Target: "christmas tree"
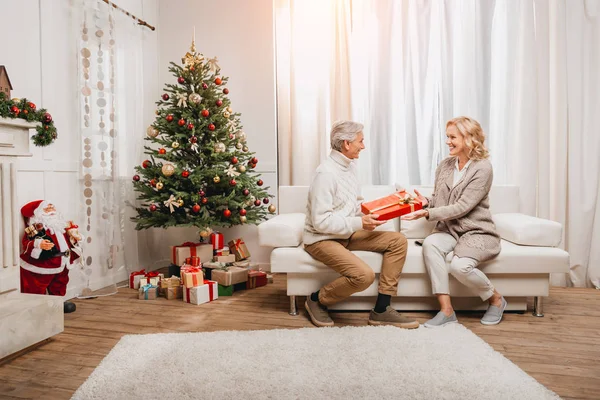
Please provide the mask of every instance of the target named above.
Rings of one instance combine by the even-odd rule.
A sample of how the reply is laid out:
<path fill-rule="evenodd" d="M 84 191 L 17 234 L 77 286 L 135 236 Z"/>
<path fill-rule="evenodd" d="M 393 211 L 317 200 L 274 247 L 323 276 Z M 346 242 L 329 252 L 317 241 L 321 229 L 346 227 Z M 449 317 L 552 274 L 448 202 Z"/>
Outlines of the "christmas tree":
<path fill-rule="evenodd" d="M 176 83 L 165 85 L 161 100 L 157 101 L 157 116 L 154 122 L 147 130 L 146 140 L 156 145 L 143 147 L 149 158 L 136 168 L 137 174 L 133 176 L 133 183 L 143 207 L 136 208 L 138 214 L 133 219 L 138 230 L 152 227 L 191 226 L 199 227 L 201 237 L 207 237 L 213 227 L 227 227 L 246 223 L 256 224 L 265 219 L 268 212 L 275 213 L 275 205 L 268 205 L 271 197 L 258 174 L 254 173 L 258 160 L 246 145 L 246 134 L 242 129 L 240 114 L 233 111 L 228 96 L 229 90 L 225 87 L 228 77 L 221 76 L 217 58 L 207 59 L 196 51 L 194 39 L 189 51 L 182 59 L 182 66 L 171 61 L 169 70 L 175 78 Z"/>

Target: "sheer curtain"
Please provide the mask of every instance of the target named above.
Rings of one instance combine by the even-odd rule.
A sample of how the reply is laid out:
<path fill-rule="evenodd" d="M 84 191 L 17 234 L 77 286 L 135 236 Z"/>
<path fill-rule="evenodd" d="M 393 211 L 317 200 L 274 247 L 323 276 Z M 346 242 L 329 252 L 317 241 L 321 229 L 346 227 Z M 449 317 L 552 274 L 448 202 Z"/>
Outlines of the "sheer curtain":
<path fill-rule="evenodd" d="M 92 296 L 116 292 L 116 283 L 126 278 L 128 272 L 138 267 L 138 235 L 129 219 L 134 209 L 127 205 L 135 202 L 131 178 L 134 172 L 134 166 L 140 163 L 144 125 L 143 117 L 144 105 L 142 53 L 145 32 L 130 18 L 109 6 L 96 0 L 79 0 L 74 3 L 78 34 L 79 98 L 81 154 L 82 206 L 80 224 L 80 231 L 86 236 L 85 259 L 80 275 L 82 291 L 80 296 Z"/>
<path fill-rule="evenodd" d="M 359 161 L 362 183 L 369 184 L 431 185 L 437 163 L 449 154 L 445 142 L 445 121 L 459 115 L 468 115 L 480 121 L 487 135 L 495 176 L 495 184 L 514 184 L 520 187 L 520 209 L 525 213 L 559 221 L 565 228 L 563 245 L 571 254 L 572 270 L 570 276 L 558 275 L 552 278 L 555 285 L 598 285 L 600 254 L 591 249 L 591 239 L 600 237 L 600 224 L 595 212 L 598 205 L 598 158 L 591 160 L 600 149 L 593 127 L 597 127 L 598 111 L 598 78 L 591 71 L 598 70 L 598 17 L 592 15 L 598 7 L 598 0 L 580 0 L 566 1 L 456 0 L 437 1 L 391 0 L 366 1 L 358 0 L 317 1 L 276 0 L 276 36 L 280 185 L 308 185 L 315 167 L 329 154 L 328 131 L 332 121 L 344 118 L 355 119 L 365 124 L 366 148 Z M 585 199 L 584 207 L 575 206 Z"/>

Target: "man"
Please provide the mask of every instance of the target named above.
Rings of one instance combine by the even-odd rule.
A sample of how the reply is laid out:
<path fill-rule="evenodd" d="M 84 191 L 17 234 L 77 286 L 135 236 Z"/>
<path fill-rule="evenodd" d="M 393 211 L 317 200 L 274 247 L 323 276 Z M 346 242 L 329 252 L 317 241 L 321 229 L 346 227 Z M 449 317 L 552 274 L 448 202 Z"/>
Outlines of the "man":
<path fill-rule="evenodd" d="M 383 260 L 380 275 L 377 300 L 374 309 L 370 312 L 369 325 L 393 325 L 404 328 L 417 328 L 419 323 L 398 313 L 390 306 L 391 296 L 396 295 L 399 277 L 405 262 L 407 250 L 407 240 L 401 233 L 376 231 L 373 230 L 386 221 L 377 221 L 377 214 L 360 216 L 359 194 L 360 190 L 354 162 L 364 148 L 363 125 L 355 122 L 341 121 L 332 126 L 330 138 L 332 150 L 329 157 L 318 167 L 309 191 L 306 220 L 303 238 L 305 249 L 312 257 L 338 272 L 341 276 L 308 297 L 304 305 L 314 325 L 319 326 L 333 326 L 333 322 L 328 314 L 327 307 L 345 299 L 357 292 L 365 290 L 374 282 L 375 274 L 371 267 L 350 251 L 361 250 L 383 253 Z"/>
<path fill-rule="evenodd" d="M 37 200 L 22 206 L 21 213 L 26 223 L 26 231 L 22 240 L 23 251 L 21 255 L 21 293 L 46 294 L 64 297 L 69 279 L 68 274 L 73 262 L 81 257 L 81 249 L 78 242 L 82 239 L 73 225 L 69 225 L 56 210 L 53 204 L 46 201 Z M 75 311 L 76 305 L 71 302 L 64 302 L 64 309 L 66 313 Z"/>

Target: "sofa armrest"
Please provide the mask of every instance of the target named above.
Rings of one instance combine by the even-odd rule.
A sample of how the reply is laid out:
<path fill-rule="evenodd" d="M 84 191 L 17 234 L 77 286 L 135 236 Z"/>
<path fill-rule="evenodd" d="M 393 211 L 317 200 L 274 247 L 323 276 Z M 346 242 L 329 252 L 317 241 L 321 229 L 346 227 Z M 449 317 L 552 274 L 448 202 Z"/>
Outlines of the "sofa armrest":
<path fill-rule="evenodd" d="M 298 247 L 302 241 L 303 232 L 305 223 L 305 213 L 286 213 L 280 214 L 258 225 L 259 244 L 262 246 L 277 247 Z"/>
<path fill-rule="evenodd" d="M 493 220 L 499 235 L 503 239 L 519 245 L 550 247 L 558 247 L 562 240 L 562 226 L 560 223 L 519 213 L 501 213 L 493 215 Z"/>

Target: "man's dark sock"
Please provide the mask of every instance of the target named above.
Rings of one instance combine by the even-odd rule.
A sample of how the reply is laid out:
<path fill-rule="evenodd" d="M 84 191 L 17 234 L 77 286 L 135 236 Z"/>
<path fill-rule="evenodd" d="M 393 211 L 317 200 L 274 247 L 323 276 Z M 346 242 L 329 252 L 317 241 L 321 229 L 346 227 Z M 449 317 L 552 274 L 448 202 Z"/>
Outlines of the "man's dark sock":
<path fill-rule="evenodd" d="M 315 292 L 310 295 L 311 300 L 317 302 L 318 302 L 319 297 L 318 299 L 318 297 L 319 291 Z"/>
<path fill-rule="evenodd" d="M 388 295 L 379 293 L 377 298 L 376 303 L 374 310 L 374 311 L 378 313 L 382 313 L 386 311 L 387 307 L 391 304 L 391 295 Z"/>

